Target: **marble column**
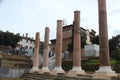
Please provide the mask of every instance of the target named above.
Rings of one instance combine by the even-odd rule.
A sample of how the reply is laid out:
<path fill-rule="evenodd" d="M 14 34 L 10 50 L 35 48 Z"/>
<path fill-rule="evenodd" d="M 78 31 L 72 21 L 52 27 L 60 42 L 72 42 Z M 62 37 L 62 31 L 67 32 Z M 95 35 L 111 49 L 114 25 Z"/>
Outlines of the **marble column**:
<path fill-rule="evenodd" d="M 39 72 L 39 49 L 40 37 L 39 39 L 40 33 L 38 32 L 36 33 L 35 44 L 34 51 L 33 62 L 33 66 L 31 70 L 30 69 L 30 73 L 37 72 Z"/>
<path fill-rule="evenodd" d="M 75 76 L 79 74 L 84 74 L 84 72 L 81 68 L 81 41 L 80 28 L 80 11 L 74 11 L 74 30 L 73 37 L 74 35 L 73 49 L 73 68 L 68 74 L 68 75 L 73 76 Z"/>
<path fill-rule="evenodd" d="M 56 45 L 55 56 L 56 54 L 55 59 L 55 67 L 52 72 L 52 74 L 63 73 L 64 75 L 64 70 L 63 72 L 61 65 L 62 67 L 62 20 L 57 20 L 57 32 L 56 41 Z"/>
<path fill-rule="evenodd" d="M 48 63 L 49 49 L 49 31 L 50 33 L 49 27 L 46 27 L 45 30 L 44 44 L 43 58 L 43 66 L 39 73 L 50 73 L 50 70 L 48 68 Z"/>
<path fill-rule="evenodd" d="M 100 75 L 101 73 L 102 77 L 109 76 L 115 76 L 115 72 L 113 71 L 112 70 L 110 66 L 110 62 L 109 51 L 109 45 L 108 36 L 107 23 L 107 19 L 106 4 L 106 0 L 98 0 L 98 4 L 99 18 L 99 38 L 100 52 L 100 67 L 98 71 L 95 71 L 97 72 L 95 73 Z M 96 74 L 95 76 L 97 76 Z"/>

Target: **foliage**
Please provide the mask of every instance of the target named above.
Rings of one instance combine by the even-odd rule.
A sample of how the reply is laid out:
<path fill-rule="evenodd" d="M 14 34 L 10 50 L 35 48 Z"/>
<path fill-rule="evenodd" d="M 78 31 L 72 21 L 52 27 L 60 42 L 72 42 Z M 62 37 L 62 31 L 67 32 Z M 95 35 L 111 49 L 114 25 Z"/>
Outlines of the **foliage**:
<path fill-rule="evenodd" d="M 13 33 L 7 31 L 5 32 L 0 31 L 0 45 L 9 46 L 10 46 L 14 48 L 16 47 L 18 42 L 19 42 L 21 38 L 18 34 L 14 35 Z"/>
<path fill-rule="evenodd" d="M 114 59 L 110 59 L 110 63 L 111 65 L 115 65 L 118 61 Z"/>
<path fill-rule="evenodd" d="M 93 43 L 91 44 L 98 44 L 99 46 L 99 36 L 98 35 L 94 37 L 91 42 Z"/>
<path fill-rule="evenodd" d="M 68 71 L 72 69 L 73 65 L 73 61 L 71 60 L 67 61 L 62 61 L 62 69 L 66 71 Z"/>
<path fill-rule="evenodd" d="M 82 38 L 81 39 L 81 48 L 85 48 L 84 47 L 86 44 L 86 40 Z"/>
<path fill-rule="evenodd" d="M 109 40 L 109 44 L 110 56 L 111 56 L 112 51 L 118 49 L 120 49 L 120 34 L 119 34 L 115 36 L 110 39 Z M 95 35 L 95 39 L 94 37 L 91 42 L 93 43 L 91 44 L 98 44 L 99 46 L 99 35 L 97 35 L 96 37 Z"/>
<path fill-rule="evenodd" d="M 120 34 L 118 35 L 117 35 L 113 37 L 109 40 L 109 44 L 110 54 L 113 50 L 120 49 Z"/>
<path fill-rule="evenodd" d="M 120 49 L 118 49 L 111 52 L 111 57 L 119 61 L 120 61 Z"/>
<path fill-rule="evenodd" d="M 99 62 L 99 58 L 88 58 L 90 59 L 82 60 L 82 61 L 81 65 L 83 70 L 85 70 L 87 72 L 94 72 L 99 69 L 99 65 L 100 67 Z M 110 61 L 111 67 L 113 70 L 119 73 L 120 73 L 120 62 L 115 60 L 116 59 L 111 59 Z M 73 65 L 73 61 L 71 60 L 65 60 L 67 61 L 62 61 L 62 66 L 63 70 L 68 71 L 72 69 Z"/>
<path fill-rule="evenodd" d="M 88 64 L 99 64 L 99 59 L 90 59 L 85 62 Z"/>
<path fill-rule="evenodd" d="M 94 72 L 99 69 L 99 64 L 82 64 L 82 69 L 86 71 L 87 72 Z"/>
<path fill-rule="evenodd" d="M 120 61 L 116 62 L 116 63 L 113 68 L 114 71 L 116 71 L 116 73 L 120 73 Z"/>

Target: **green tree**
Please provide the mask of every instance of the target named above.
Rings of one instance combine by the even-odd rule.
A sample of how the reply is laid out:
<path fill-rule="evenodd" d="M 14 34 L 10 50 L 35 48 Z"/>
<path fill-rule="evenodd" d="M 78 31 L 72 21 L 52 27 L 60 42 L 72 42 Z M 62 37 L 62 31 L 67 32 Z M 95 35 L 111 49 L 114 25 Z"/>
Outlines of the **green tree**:
<path fill-rule="evenodd" d="M 116 49 L 118 50 L 113 50 L 111 53 L 111 57 L 119 61 L 120 61 L 120 49 Z"/>
<path fill-rule="evenodd" d="M 110 54 L 113 50 L 120 49 L 120 34 L 118 35 L 117 35 L 113 37 L 109 40 L 109 44 Z"/>
<path fill-rule="evenodd" d="M 83 49 L 86 44 L 86 39 L 85 39 L 81 37 L 81 49 L 82 47 Z"/>
<path fill-rule="evenodd" d="M 98 35 L 94 37 L 91 42 L 93 43 L 91 44 L 98 44 L 99 46 L 99 36 Z"/>
<path fill-rule="evenodd" d="M 19 42 L 21 38 L 17 33 L 16 35 L 8 31 L 4 32 L 0 31 L 0 45 L 9 46 L 13 47 L 14 49 L 16 47 L 18 42 Z"/>

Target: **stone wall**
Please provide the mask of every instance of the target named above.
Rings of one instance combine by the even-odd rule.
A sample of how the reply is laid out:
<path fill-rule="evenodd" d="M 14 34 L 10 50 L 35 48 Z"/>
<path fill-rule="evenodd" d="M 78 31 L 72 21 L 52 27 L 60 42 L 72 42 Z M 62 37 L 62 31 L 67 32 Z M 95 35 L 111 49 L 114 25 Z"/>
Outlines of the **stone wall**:
<path fill-rule="evenodd" d="M 93 44 L 89 45 L 85 45 L 84 52 L 85 50 L 84 56 L 87 57 L 99 57 L 99 45 Z"/>
<path fill-rule="evenodd" d="M 29 69 L 28 68 L 24 69 L 20 69 L 8 68 L 0 68 L 0 78 L 17 78 L 21 77 L 24 73 L 29 71 Z"/>

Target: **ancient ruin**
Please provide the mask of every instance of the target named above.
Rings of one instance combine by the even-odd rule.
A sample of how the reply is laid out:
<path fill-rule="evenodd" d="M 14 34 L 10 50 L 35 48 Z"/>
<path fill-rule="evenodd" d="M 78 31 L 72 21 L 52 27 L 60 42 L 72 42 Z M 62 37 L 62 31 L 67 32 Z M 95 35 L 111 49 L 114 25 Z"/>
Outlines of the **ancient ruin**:
<path fill-rule="evenodd" d="M 39 51 L 39 45 L 40 37 L 39 39 L 40 33 L 38 31 L 36 34 L 36 39 L 35 37 L 36 40 L 35 41 L 34 54 L 33 66 L 31 70 L 30 69 L 30 73 L 37 72 L 39 72 L 39 64 L 38 57 L 39 53 L 38 55 Z"/>
<path fill-rule="evenodd" d="M 48 27 L 46 27 L 45 30 L 44 45 L 43 58 L 43 63 L 44 61 L 42 69 L 38 72 L 41 73 L 49 73 L 50 71 L 48 68 L 48 57 L 49 49 L 48 51 L 49 43 L 49 33 L 50 31 Z"/>
<path fill-rule="evenodd" d="M 99 18 L 99 36 L 100 50 L 100 67 L 98 71 L 96 71 L 95 77 L 99 77 L 103 76 L 101 77 L 112 76 L 117 76 L 114 71 L 113 72 L 110 66 L 109 50 L 109 48 L 108 36 L 107 21 L 107 17 L 106 4 L 106 0 L 98 0 L 98 4 Z"/>
<path fill-rule="evenodd" d="M 80 74 L 84 74 L 84 72 L 81 68 L 81 43 L 80 30 L 79 31 L 80 25 L 80 11 L 75 11 L 74 14 L 74 36 L 73 49 L 73 69 L 67 74 L 72 76 L 75 75 Z"/>
<path fill-rule="evenodd" d="M 97 80 L 98 79 L 107 79 L 111 77 L 115 77 L 117 76 L 115 72 L 113 71 L 112 70 L 110 66 L 109 50 L 108 39 L 107 22 L 106 5 L 106 0 L 98 0 L 99 19 L 99 36 L 100 46 L 100 65 L 99 70 L 94 73 L 96 74 L 87 74 L 82 70 L 81 65 L 81 42 L 80 27 L 80 11 L 74 11 L 74 32 L 73 36 L 74 40 L 73 41 L 73 66 L 72 70 L 71 70 L 67 73 L 64 72 L 64 70 L 62 70 L 62 38 L 63 40 L 62 33 L 62 20 L 57 20 L 57 29 L 56 42 L 55 59 L 55 67 L 51 72 L 48 68 L 48 51 L 49 35 L 49 29 L 50 28 L 46 27 L 45 32 L 45 38 L 44 51 L 43 58 L 44 56 L 43 68 L 40 70 L 39 71 L 38 64 L 38 53 L 39 37 L 39 33 L 36 34 L 35 50 L 34 55 L 33 68 L 29 71 L 31 72 L 35 72 L 44 73 L 46 72 L 50 74 L 51 75 L 58 75 L 62 74 L 64 78 L 65 76 L 69 77 L 73 76 L 77 78 L 82 76 L 93 79 L 93 78 Z"/>
<path fill-rule="evenodd" d="M 55 53 L 56 51 L 55 56 L 56 54 L 55 61 L 55 67 L 52 72 L 52 74 L 63 73 L 65 72 L 63 71 L 61 65 L 62 65 L 61 61 L 62 63 L 62 20 L 57 20 L 57 30 L 56 41 L 57 39 L 56 44 L 56 48 Z"/>

